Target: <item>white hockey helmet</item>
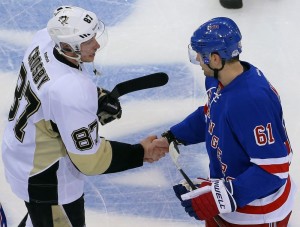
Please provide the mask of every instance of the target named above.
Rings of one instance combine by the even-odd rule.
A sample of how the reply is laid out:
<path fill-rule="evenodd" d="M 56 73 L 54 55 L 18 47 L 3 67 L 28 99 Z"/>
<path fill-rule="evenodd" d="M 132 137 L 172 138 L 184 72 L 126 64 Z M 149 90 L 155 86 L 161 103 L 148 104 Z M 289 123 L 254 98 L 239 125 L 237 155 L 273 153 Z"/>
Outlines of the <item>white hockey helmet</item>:
<path fill-rule="evenodd" d="M 64 6 L 60 6 L 54 10 L 53 15 L 54 16 L 55 16 L 63 9 L 68 9 L 72 8 L 72 6 L 66 5 Z"/>
<path fill-rule="evenodd" d="M 49 21 L 47 25 L 47 29 L 49 34 L 56 45 L 56 48 L 61 54 L 63 50 L 70 52 L 74 52 L 80 56 L 80 44 L 89 40 L 95 37 L 99 44 L 101 49 L 104 47 L 107 41 L 107 35 L 105 30 L 105 26 L 103 22 L 97 18 L 96 14 L 92 12 L 78 7 L 70 6 L 61 6 L 56 9 L 53 14 L 54 16 Z M 67 44 L 73 49 L 62 49 L 61 43 Z"/>

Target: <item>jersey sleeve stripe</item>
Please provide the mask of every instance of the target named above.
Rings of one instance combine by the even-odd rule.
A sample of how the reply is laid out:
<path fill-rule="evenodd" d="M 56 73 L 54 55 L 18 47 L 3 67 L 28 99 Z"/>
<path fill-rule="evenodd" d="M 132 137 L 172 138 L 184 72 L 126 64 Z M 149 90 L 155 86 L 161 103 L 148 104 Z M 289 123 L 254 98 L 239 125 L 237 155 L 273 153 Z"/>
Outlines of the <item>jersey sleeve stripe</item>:
<path fill-rule="evenodd" d="M 283 163 L 285 164 L 281 164 L 265 165 L 259 165 L 261 168 L 268 172 L 273 174 L 280 173 L 288 173 L 289 169 L 289 163 Z"/>
<path fill-rule="evenodd" d="M 267 165 L 282 164 L 289 163 L 290 159 L 290 156 L 284 156 L 286 157 L 276 158 L 271 158 L 263 159 L 255 158 L 251 158 L 251 162 L 257 165 Z"/>
<path fill-rule="evenodd" d="M 279 191 L 265 198 L 261 199 L 258 200 L 256 206 L 255 206 L 251 204 L 255 204 L 256 201 L 249 203 L 252 205 L 248 205 L 242 208 L 238 208 L 236 212 L 251 214 L 266 214 L 274 211 L 282 206 L 287 200 L 291 190 L 291 181 L 289 176 L 286 183 Z M 269 201 L 274 201 L 269 203 L 268 204 Z M 280 194 L 280 196 L 277 195 Z"/>
<path fill-rule="evenodd" d="M 290 162 L 290 156 L 289 156 L 282 158 L 264 159 L 251 159 L 251 162 L 257 165 L 269 173 L 272 174 L 276 175 L 281 178 L 284 179 L 288 177 Z"/>

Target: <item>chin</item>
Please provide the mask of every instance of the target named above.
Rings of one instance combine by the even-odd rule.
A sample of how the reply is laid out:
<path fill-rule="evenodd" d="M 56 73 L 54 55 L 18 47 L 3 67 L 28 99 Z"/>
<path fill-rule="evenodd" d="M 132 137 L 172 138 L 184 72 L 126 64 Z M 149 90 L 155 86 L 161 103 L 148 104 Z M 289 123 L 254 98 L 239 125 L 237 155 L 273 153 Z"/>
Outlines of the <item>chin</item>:
<path fill-rule="evenodd" d="M 83 61 L 81 62 L 84 62 L 89 63 L 94 61 L 94 58 L 86 58 L 81 60 Z"/>

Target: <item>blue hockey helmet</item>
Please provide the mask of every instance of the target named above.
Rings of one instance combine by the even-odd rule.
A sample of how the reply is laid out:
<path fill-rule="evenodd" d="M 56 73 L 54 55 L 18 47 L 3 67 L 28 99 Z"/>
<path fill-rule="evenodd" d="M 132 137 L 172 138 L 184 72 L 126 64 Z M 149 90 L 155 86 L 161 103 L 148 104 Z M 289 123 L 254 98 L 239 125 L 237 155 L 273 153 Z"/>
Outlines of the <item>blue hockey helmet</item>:
<path fill-rule="evenodd" d="M 238 27 L 234 21 L 229 18 L 225 17 L 218 17 L 210 20 L 205 23 L 198 28 L 193 34 L 191 38 L 191 42 L 189 46 L 189 53 L 191 62 L 194 63 L 195 54 L 190 53 L 194 51 L 200 54 L 205 64 L 209 64 L 209 58 L 211 53 L 218 53 L 221 58 L 225 60 L 229 60 L 239 55 L 242 51 L 241 40 L 242 36 Z"/>

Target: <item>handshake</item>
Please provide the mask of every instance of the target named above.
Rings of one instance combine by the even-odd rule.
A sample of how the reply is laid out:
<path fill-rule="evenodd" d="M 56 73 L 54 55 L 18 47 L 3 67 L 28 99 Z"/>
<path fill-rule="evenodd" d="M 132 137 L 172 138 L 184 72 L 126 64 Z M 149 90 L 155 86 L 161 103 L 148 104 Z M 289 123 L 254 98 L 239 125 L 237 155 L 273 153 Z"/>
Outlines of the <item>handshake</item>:
<path fill-rule="evenodd" d="M 98 107 L 97 114 L 100 124 L 104 125 L 116 119 L 120 119 L 122 114 L 122 109 L 118 98 L 113 97 L 109 91 L 102 88 L 98 88 Z M 168 141 L 162 138 L 158 140 L 157 136 L 151 135 L 144 139 L 140 142 L 144 149 L 144 161 L 152 163 L 152 162 L 157 161 L 161 158 L 165 156 L 165 155 L 169 150 L 169 145 Z"/>
<path fill-rule="evenodd" d="M 143 146 L 144 150 L 144 161 L 152 163 L 152 162 L 157 161 L 161 158 L 165 156 L 165 155 L 169 150 L 169 145 L 166 139 L 158 139 L 157 136 L 151 135 L 141 141 L 141 145 Z"/>

